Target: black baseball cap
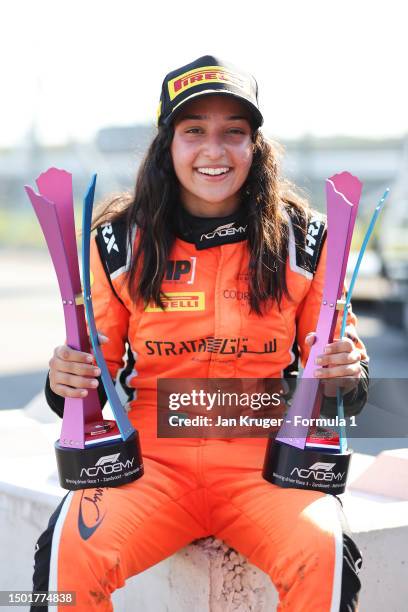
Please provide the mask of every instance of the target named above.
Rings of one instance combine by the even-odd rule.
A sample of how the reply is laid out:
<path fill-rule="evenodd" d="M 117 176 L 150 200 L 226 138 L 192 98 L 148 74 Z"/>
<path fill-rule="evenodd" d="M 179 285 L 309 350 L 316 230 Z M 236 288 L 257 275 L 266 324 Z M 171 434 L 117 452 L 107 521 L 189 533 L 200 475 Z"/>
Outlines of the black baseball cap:
<path fill-rule="evenodd" d="M 213 56 L 207 55 L 200 58 L 167 74 L 163 82 L 157 116 L 157 125 L 169 124 L 174 118 L 180 109 L 189 101 L 204 95 L 224 94 L 232 96 L 244 102 L 251 113 L 255 127 L 260 127 L 264 120 L 258 106 L 258 84 L 253 76 L 237 68 L 231 64 Z"/>

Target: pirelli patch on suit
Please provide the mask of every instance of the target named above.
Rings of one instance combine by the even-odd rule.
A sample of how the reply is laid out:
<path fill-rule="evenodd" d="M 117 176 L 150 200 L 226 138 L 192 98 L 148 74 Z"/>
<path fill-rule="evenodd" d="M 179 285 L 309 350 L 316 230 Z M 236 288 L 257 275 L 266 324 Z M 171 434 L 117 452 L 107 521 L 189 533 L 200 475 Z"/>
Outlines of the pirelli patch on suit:
<path fill-rule="evenodd" d="M 162 298 L 164 306 L 164 310 L 170 312 L 202 311 L 205 310 L 205 292 L 195 291 L 187 292 L 167 292 Z M 145 309 L 146 312 L 154 313 L 163 311 L 160 307 L 153 303 L 150 303 Z"/>

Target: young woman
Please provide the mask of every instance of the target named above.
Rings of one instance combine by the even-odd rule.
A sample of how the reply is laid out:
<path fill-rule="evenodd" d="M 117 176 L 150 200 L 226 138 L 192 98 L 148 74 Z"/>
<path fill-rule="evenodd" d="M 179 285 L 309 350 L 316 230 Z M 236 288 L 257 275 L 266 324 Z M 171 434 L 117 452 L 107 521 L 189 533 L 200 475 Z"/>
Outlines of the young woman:
<path fill-rule="evenodd" d="M 34 590 L 76 590 L 78 610 L 111 610 L 110 594 L 130 577 L 155 564 L 197 538 L 213 535 L 225 541 L 270 576 L 279 593 L 282 610 L 319 612 L 356 609 L 360 584 L 357 574 L 362 557 L 344 529 L 339 499 L 319 492 L 280 488 L 265 481 L 261 474 L 266 444 L 266 438 L 161 438 L 157 436 L 157 378 L 280 378 L 296 369 L 298 355 L 304 365 L 313 339 L 321 301 L 326 257 L 324 218 L 315 213 L 279 174 L 277 150 L 261 133 L 262 116 L 258 108 L 257 85 L 251 76 L 208 55 L 168 74 L 163 83 L 156 135 L 139 170 L 134 195 L 114 200 L 95 217 L 96 236 L 92 243 L 93 302 L 98 329 L 104 334 L 103 352 L 113 379 L 123 367 L 119 378 L 128 395 L 129 416 L 140 433 L 145 469 L 144 477 L 123 487 L 69 492 L 51 518 L 47 530 L 40 536 L 35 557 Z M 322 356 L 316 375 L 329 379 L 344 377 L 350 382 L 346 400 L 349 412 L 359 412 L 367 397 L 367 353 L 357 334 L 355 314 L 348 312 L 347 337 L 333 341 Z M 83 397 L 98 384 L 102 403 L 106 398 L 91 356 L 63 345 L 55 349 L 45 390 L 50 407 L 61 416 L 65 397 Z M 308 231 L 315 237 L 314 248 L 305 249 Z M 123 361 L 126 344 L 128 349 L 125 367 Z M 327 399 L 328 410 L 335 400 Z"/>

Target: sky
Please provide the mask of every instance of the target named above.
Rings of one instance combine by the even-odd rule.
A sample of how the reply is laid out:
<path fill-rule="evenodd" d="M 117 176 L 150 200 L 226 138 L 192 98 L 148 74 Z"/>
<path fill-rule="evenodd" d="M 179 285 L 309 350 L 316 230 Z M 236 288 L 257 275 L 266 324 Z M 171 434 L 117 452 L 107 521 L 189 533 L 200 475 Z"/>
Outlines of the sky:
<path fill-rule="evenodd" d="M 167 72 L 207 53 L 221 56 L 255 75 L 258 82 L 260 106 L 265 119 L 265 131 L 274 137 L 293 138 L 306 134 L 325 136 L 342 134 L 375 138 L 408 134 L 408 90 L 406 82 L 408 12 L 401 1 L 331 0 L 206 0 L 202 1 L 88 0 L 4 0 L 0 10 L 0 42 L 2 85 L 0 108 L 0 147 L 22 144 L 32 126 L 43 144 L 62 144 L 68 140 L 87 141 L 103 126 L 154 123 L 163 78 Z"/>

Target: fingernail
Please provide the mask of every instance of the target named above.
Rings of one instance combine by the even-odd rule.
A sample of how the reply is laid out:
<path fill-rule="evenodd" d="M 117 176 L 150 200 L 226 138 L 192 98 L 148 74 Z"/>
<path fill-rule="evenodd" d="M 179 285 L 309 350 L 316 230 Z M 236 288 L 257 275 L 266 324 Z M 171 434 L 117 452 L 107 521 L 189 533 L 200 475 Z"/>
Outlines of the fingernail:
<path fill-rule="evenodd" d="M 101 374 L 101 370 L 98 368 L 94 368 L 94 373 L 98 376 Z"/>
<path fill-rule="evenodd" d="M 82 390 L 80 394 L 83 398 L 84 397 L 87 395 L 87 391 L 86 390 L 83 390 L 83 392 Z"/>
<path fill-rule="evenodd" d="M 92 363 L 93 361 L 93 357 L 90 355 L 88 355 L 86 359 L 88 361 L 86 362 Z"/>
<path fill-rule="evenodd" d="M 93 380 L 92 379 L 91 384 L 93 387 L 97 387 L 99 383 L 97 380 Z"/>
<path fill-rule="evenodd" d="M 323 374 L 322 370 L 315 370 L 314 374 L 316 378 L 317 377 L 321 377 Z"/>
<path fill-rule="evenodd" d="M 331 348 L 327 347 L 324 349 L 325 354 L 326 353 L 330 353 L 331 352 Z"/>
<path fill-rule="evenodd" d="M 316 358 L 315 360 L 315 364 L 318 365 L 320 365 L 322 363 L 322 359 L 320 358 Z"/>

